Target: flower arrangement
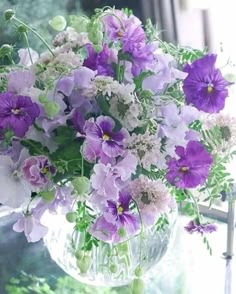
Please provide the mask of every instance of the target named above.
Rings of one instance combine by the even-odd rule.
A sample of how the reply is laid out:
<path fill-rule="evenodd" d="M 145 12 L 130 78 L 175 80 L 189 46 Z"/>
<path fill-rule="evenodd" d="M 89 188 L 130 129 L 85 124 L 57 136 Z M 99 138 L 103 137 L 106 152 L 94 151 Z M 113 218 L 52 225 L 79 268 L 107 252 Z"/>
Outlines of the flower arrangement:
<path fill-rule="evenodd" d="M 216 230 L 216 225 L 205 222 L 198 209 L 198 200 L 213 201 L 224 191 L 230 190 L 233 181 L 227 171 L 227 164 L 234 154 L 235 138 L 235 120 L 223 114 L 230 85 L 216 65 L 216 55 L 189 48 L 175 46 L 160 40 L 158 30 L 148 21 L 144 29 L 139 19 L 127 10 L 120 11 L 111 8 L 97 9 L 90 19 L 84 16 L 71 16 L 69 26 L 63 17 L 55 17 L 49 24 L 58 31 L 51 46 L 32 28 L 17 18 L 13 10 L 6 10 L 5 17 L 25 37 L 27 48 L 18 50 L 19 60 L 13 60 L 14 47 L 4 44 L 0 49 L 0 56 L 9 58 L 11 64 L 2 67 L 0 81 L 0 184 L 1 188 L 0 203 L 15 209 L 22 208 L 22 214 L 12 228 L 17 232 L 23 232 L 29 242 L 37 242 L 47 234 L 48 228 L 41 220 L 45 212 L 65 214 L 66 219 L 74 225 L 74 230 L 85 234 L 85 242 L 82 249 L 87 252 L 100 243 L 118 244 L 141 234 L 147 229 L 163 230 L 168 224 L 168 214 L 175 211 L 178 203 L 182 203 L 185 211 L 191 216 L 191 222 L 185 226 L 188 233 L 199 232 L 205 239 L 205 234 Z M 30 48 L 28 36 L 30 32 L 36 34 L 47 48 L 46 52 L 39 54 Z"/>

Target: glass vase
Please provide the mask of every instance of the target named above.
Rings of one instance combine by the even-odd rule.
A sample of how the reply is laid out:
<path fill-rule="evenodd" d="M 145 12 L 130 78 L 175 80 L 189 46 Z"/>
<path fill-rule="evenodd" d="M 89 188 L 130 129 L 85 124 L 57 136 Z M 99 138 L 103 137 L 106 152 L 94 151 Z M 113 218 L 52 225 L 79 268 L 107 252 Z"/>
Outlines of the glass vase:
<path fill-rule="evenodd" d="M 140 275 L 140 270 L 146 276 L 151 274 L 152 270 L 166 253 L 172 237 L 177 216 L 177 210 L 168 215 L 168 223 L 164 228 L 157 230 L 154 226 L 143 230 L 142 234 L 133 237 L 124 242 L 117 244 L 111 244 L 103 242 L 98 242 L 98 246 L 93 246 L 91 250 L 86 252 L 81 249 L 84 243 L 84 233 L 74 232 L 74 225 L 68 222 L 64 215 L 47 215 L 47 224 L 50 224 L 49 231 L 44 240 L 45 244 L 48 249 L 52 259 L 69 275 L 81 282 L 95 286 L 117 287 L 126 285 L 132 282 L 136 275 Z"/>

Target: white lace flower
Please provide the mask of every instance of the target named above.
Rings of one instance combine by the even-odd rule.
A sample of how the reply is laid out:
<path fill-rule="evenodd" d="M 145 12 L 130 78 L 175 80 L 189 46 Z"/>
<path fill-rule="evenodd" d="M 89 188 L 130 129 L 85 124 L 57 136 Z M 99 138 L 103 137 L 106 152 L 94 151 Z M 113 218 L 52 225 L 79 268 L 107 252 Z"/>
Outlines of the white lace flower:
<path fill-rule="evenodd" d="M 143 134 L 137 134 L 133 133 L 129 140 L 128 147 L 131 151 L 131 153 L 135 155 L 138 159 L 139 160 L 139 164 L 145 168 L 145 169 L 149 170 L 152 164 L 156 165 L 160 157 L 162 157 L 161 152 L 161 144 L 160 139 L 158 139 L 156 135 L 151 135 L 147 132 Z"/>

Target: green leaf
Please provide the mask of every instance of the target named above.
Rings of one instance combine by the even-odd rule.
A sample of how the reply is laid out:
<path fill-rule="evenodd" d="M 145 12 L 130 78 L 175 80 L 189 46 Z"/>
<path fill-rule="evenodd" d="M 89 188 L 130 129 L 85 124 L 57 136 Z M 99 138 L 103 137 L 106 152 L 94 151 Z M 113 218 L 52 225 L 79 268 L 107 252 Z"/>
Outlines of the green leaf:
<path fill-rule="evenodd" d="M 29 139 L 24 139 L 20 141 L 21 145 L 28 149 L 29 153 L 33 156 L 40 155 L 48 155 L 49 153 L 49 149 L 45 146 L 44 146 L 39 142 Z"/>
<path fill-rule="evenodd" d="M 74 128 L 66 126 L 60 126 L 52 132 L 54 132 L 54 139 L 56 143 L 61 144 L 70 144 L 68 143 L 73 142 L 76 137 L 76 132 Z"/>

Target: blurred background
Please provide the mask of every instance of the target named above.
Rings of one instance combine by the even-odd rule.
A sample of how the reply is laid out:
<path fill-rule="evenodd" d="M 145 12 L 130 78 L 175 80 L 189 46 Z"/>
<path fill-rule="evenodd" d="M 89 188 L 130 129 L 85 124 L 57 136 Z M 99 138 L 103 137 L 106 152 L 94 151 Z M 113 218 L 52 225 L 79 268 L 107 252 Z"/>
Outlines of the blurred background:
<path fill-rule="evenodd" d="M 56 0 L 0 0 L 0 7 L 1 16 L 0 25 L 0 44 L 8 42 L 12 42 L 20 47 L 20 42 L 13 30 L 4 23 L 2 15 L 5 9 L 12 8 L 16 9 L 18 17 L 31 23 L 37 29 L 50 37 L 50 30 L 48 26 L 48 22 L 54 15 L 85 14 L 90 15 L 96 7 L 111 6 L 115 6 L 118 8 L 127 7 L 133 10 L 134 14 L 139 17 L 144 21 L 149 17 L 153 22 L 158 24 L 159 28 L 162 32 L 162 38 L 169 42 L 178 43 L 185 46 L 191 46 L 200 49 L 207 47 L 210 52 L 217 52 L 224 50 L 225 54 L 236 56 L 236 43 L 234 39 L 235 34 L 236 20 L 235 16 L 236 4 L 236 0 Z M 35 40 L 35 44 L 31 44 L 34 49 L 38 49 L 40 45 Z"/>

